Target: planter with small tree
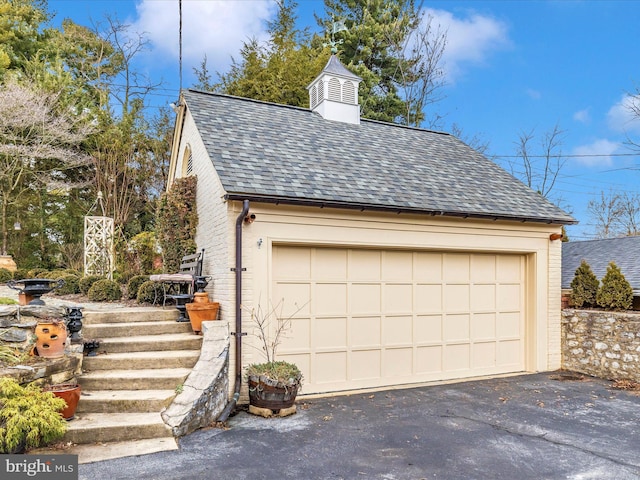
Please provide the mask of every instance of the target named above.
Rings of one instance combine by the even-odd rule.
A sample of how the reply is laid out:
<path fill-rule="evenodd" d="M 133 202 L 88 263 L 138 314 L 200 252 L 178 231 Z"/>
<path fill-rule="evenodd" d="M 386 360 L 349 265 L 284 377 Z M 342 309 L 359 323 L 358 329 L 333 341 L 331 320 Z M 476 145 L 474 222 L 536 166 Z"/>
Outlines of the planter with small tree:
<path fill-rule="evenodd" d="M 276 352 L 286 332 L 290 330 L 293 317 L 300 311 L 302 307 L 297 308 L 295 312 L 286 318 L 282 316 L 282 301 L 266 313 L 259 307 L 252 312 L 251 317 L 257 329 L 256 335 L 260 341 L 262 350 L 267 362 L 250 364 L 247 368 L 246 373 L 249 391 L 249 412 L 258 415 L 268 417 L 274 415 L 285 416 L 297 412 L 294 402 L 302 384 L 303 374 L 295 364 L 284 361 L 276 361 Z M 277 322 L 274 327 L 272 336 L 268 335 L 272 321 Z"/>

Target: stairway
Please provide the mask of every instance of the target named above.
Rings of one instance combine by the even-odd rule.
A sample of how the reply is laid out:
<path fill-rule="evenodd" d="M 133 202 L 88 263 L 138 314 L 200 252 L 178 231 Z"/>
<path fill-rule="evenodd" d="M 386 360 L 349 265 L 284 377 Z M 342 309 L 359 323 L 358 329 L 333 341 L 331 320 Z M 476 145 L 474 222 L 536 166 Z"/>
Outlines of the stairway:
<path fill-rule="evenodd" d="M 72 448 L 80 455 L 79 460 L 83 463 L 113 456 L 117 450 L 125 449 L 130 455 L 177 448 L 174 438 L 160 416 L 162 409 L 169 405 L 199 357 L 202 337 L 194 334 L 189 323 L 176 322 L 179 313 L 174 309 L 131 308 L 102 312 L 85 312 L 83 320 L 83 339 L 100 339 L 99 355 L 92 357 L 85 356 L 83 362 L 83 373 L 78 379 L 82 390 L 75 419 L 68 423 L 68 430 L 63 441 L 78 444 Z M 96 456 L 94 448 L 91 455 L 83 455 L 87 445 L 94 445 L 105 454 Z"/>

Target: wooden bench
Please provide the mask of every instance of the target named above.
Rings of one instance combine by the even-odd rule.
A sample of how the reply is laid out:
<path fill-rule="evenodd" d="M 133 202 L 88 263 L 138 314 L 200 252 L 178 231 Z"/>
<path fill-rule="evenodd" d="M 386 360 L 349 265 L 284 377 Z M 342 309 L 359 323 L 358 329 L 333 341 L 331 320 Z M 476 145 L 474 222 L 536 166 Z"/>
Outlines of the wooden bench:
<path fill-rule="evenodd" d="M 150 280 L 163 284 L 163 292 L 164 296 L 163 303 L 163 307 L 168 299 L 175 300 L 176 306 L 181 314 L 180 321 L 185 321 L 184 313 L 185 309 L 184 304 L 190 302 L 193 298 L 196 288 L 196 278 L 202 277 L 204 250 L 203 248 L 200 252 L 182 257 L 178 273 L 168 274 L 158 274 L 150 276 Z"/>

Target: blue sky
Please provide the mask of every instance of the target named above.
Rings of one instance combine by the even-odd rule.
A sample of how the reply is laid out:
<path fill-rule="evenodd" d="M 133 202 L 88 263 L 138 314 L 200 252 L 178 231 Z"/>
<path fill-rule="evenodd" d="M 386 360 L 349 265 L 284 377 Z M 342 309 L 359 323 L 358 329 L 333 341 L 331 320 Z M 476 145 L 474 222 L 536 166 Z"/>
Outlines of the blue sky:
<path fill-rule="evenodd" d="M 640 121 L 633 119 L 625 107 L 626 97 L 640 86 L 640 1 L 626 0 L 450 1 L 424 2 L 435 22 L 448 31 L 444 65 L 447 84 L 442 92 L 446 97 L 434 107 L 444 117 L 442 130 L 449 130 L 453 122 L 461 127 L 466 136 L 479 135 L 490 144 L 488 154 L 504 167 L 517 173 L 523 169 L 519 165 L 511 166 L 519 134 L 534 131 L 530 154 L 541 154 L 540 142 L 545 134 L 557 124 L 564 132 L 561 152 L 565 163 L 553 195 L 581 224 L 567 228 L 571 240 L 590 239 L 596 231 L 586 208 L 589 200 L 598 198 L 602 192 L 637 193 L 640 176 L 640 159 L 624 143 L 628 137 L 640 142 Z M 165 85 L 152 99 L 158 106 L 177 100 L 179 83 L 178 54 L 178 0 L 49 0 L 49 9 L 58 13 L 53 22 L 59 24 L 65 16 L 83 25 L 102 19 L 105 14 L 114 14 L 150 39 L 150 50 L 139 59 L 139 66 L 153 79 L 164 79 Z M 265 38 L 265 24 L 275 13 L 274 2 L 267 0 L 183 0 L 183 87 L 189 87 L 194 81 L 192 70 L 207 54 L 210 71 L 227 71 L 231 55 L 237 55 L 243 41 L 250 37 Z M 299 0 L 299 25 L 318 31 L 312 14 L 323 12 L 322 0 Z"/>

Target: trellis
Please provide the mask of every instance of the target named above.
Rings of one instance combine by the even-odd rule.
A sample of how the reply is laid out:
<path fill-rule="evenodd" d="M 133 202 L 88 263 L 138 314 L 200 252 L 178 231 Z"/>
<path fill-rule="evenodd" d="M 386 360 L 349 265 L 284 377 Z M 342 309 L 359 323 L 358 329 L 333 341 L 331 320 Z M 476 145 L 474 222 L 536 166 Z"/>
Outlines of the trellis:
<path fill-rule="evenodd" d="M 112 279 L 112 275 L 114 268 L 114 256 L 113 252 L 114 234 L 114 222 L 113 218 L 102 216 L 85 216 L 84 227 L 84 271 L 85 275 L 100 275 Z"/>

